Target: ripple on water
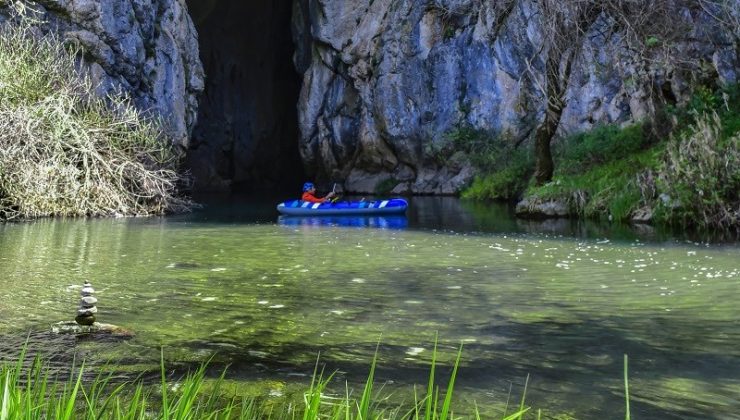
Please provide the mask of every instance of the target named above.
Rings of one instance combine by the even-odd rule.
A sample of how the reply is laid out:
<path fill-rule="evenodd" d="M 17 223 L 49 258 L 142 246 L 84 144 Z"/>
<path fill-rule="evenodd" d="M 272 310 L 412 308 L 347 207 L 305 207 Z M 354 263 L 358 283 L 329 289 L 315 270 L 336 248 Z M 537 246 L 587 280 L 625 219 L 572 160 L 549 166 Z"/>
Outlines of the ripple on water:
<path fill-rule="evenodd" d="M 395 232 L 395 242 L 386 233 L 337 229 L 285 230 L 270 226 L 195 226 L 155 229 L 90 230 L 91 224 L 84 223 L 79 233 L 59 237 L 81 239 L 70 246 L 37 248 L 35 242 L 52 243 L 48 237 L 0 235 L 1 272 L 7 280 L 0 285 L 0 324 L 6 332 L 55 321 L 74 312 L 80 293 L 75 278 L 101 279 L 100 312 L 113 324 L 135 326 L 137 343 L 102 349 L 100 355 L 123 354 L 127 357 L 158 360 L 160 346 L 172 348 L 171 360 L 194 360 L 181 343 L 199 342 L 211 354 L 220 349 L 226 360 L 244 353 L 265 363 L 261 375 L 282 375 L 290 369 L 309 371 L 319 349 L 330 369 L 350 366 L 360 371 L 359 382 L 364 381 L 379 335 L 385 345 L 378 354 L 394 380 L 405 382 L 408 372 L 427 372 L 434 332 L 439 331 L 440 358 L 448 366 L 454 359 L 459 343 L 464 340 L 462 377 L 479 390 L 501 389 L 532 374 L 534 398 L 567 409 L 578 395 L 599 395 L 599 412 L 579 417 L 594 418 L 620 405 L 621 354 L 628 351 L 636 364 L 634 390 L 644 396 L 646 380 L 664 381 L 680 375 L 694 379 L 691 389 L 679 389 L 669 396 L 692 393 L 706 396 L 713 390 L 726 390 L 740 376 L 736 301 L 740 300 L 738 249 L 703 248 L 699 256 L 692 245 L 660 246 L 538 237 L 466 236 L 415 231 Z M 692 408 L 678 397 L 675 411 L 662 411 L 666 416 L 683 410 L 701 410 L 711 418 L 713 398 L 701 398 L 703 405 Z M 36 301 L 44 304 L 32 320 L 28 310 Z M 39 250 L 32 261 L 20 252 L 25 249 Z M 249 348 L 272 349 L 270 353 L 242 350 Z M 676 363 L 665 362 L 678 355 L 685 358 Z M 131 357 L 133 344 L 143 348 Z M 79 342 L 68 342 L 69 348 L 80 348 Z M 715 403 L 732 395 L 724 391 Z"/>

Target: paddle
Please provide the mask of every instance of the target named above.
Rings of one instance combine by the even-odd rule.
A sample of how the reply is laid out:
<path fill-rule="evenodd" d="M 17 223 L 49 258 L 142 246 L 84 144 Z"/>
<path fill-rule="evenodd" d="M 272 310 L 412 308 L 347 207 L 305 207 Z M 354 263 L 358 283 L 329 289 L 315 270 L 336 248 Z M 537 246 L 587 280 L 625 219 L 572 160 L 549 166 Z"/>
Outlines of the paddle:
<path fill-rule="evenodd" d="M 340 198 L 337 194 L 336 196 L 336 184 L 335 182 L 333 185 L 332 193 L 335 194 L 335 196 L 331 199 L 331 203 L 336 203 L 339 199 Z"/>

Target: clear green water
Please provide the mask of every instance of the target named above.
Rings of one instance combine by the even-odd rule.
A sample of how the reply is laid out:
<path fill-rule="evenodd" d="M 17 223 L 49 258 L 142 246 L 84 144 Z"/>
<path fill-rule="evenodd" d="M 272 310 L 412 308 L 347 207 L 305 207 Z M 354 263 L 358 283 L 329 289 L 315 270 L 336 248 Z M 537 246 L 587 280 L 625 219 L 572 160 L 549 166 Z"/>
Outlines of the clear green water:
<path fill-rule="evenodd" d="M 218 206 L 190 216 L 155 219 L 51 220 L 0 226 L 0 340 L 0 357 L 11 360 L 19 338 L 29 331 L 46 331 L 53 322 L 73 319 L 82 281 L 89 278 L 98 293 L 99 320 L 130 328 L 137 334 L 133 340 L 98 343 L 87 341 L 48 341 L 50 354 L 79 351 L 88 358 L 111 360 L 124 371 L 155 370 L 162 346 L 167 361 L 177 367 L 202 362 L 216 353 L 214 367 L 230 364 L 229 377 L 236 392 L 284 394 L 300 388 L 311 373 L 318 353 L 329 370 L 339 370 L 339 382 L 362 383 L 380 339 L 380 380 L 390 380 L 387 390 L 411 390 L 406 384 L 425 384 L 435 332 L 439 334 L 443 362 L 453 360 L 459 342 L 464 342 L 463 364 L 458 381 L 461 401 L 473 400 L 493 414 L 506 401 L 510 388 L 516 397 L 530 374 L 528 401 L 552 415 L 565 413 L 581 418 L 623 418 L 622 354 L 629 354 L 633 417 L 646 418 L 740 418 L 740 286 L 740 249 L 733 245 L 703 245 L 663 239 L 659 242 L 640 240 L 638 234 L 588 238 L 533 232 L 494 210 L 461 208 L 457 200 L 417 201 L 407 220 L 391 229 L 361 226 L 384 226 L 372 221 L 349 227 L 316 223 L 278 223 L 270 203 Z"/>

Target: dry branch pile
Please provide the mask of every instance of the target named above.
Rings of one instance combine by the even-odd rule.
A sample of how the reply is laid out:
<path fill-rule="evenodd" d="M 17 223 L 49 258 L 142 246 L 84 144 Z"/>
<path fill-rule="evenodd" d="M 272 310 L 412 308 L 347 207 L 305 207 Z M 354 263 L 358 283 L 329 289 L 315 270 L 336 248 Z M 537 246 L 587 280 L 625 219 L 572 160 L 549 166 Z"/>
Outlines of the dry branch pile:
<path fill-rule="evenodd" d="M 145 118 L 122 98 L 99 98 L 92 94 L 95 88 L 89 79 L 79 73 L 75 57 L 77 51 L 64 46 L 60 39 L 52 34 L 43 34 L 26 20 L 19 23 L 6 23 L 0 30 L 0 220 L 49 216 L 146 215 L 188 210 L 192 203 L 178 195 L 177 186 L 182 180 L 177 171 L 178 157 L 156 122 Z"/>

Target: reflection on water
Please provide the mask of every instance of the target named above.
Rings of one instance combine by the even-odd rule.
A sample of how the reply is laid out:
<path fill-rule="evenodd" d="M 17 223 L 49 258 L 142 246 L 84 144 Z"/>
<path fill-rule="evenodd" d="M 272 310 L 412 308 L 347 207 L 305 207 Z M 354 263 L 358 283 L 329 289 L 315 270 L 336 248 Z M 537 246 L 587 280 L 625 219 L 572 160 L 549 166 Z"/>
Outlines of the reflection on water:
<path fill-rule="evenodd" d="M 404 229 L 409 225 L 406 216 L 280 216 L 278 219 L 278 224 L 284 226 L 308 226 L 321 227 L 334 226 L 343 227 L 366 228 L 395 229 Z"/>
<path fill-rule="evenodd" d="M 310 374 L 318 352 L 331 370 L 340 369 L 339 379 L 361 384 L 381 336 L 379 378 L 395 380 L 394 386 L 426 382 L 432 341 L 439 332 L 442 363 L 450 363 L 460 342 L 464 343 L 464 360 L 458 383 L 461 398 L 473 398 L 491 413 L 506 400 L 510 387 L 520 393 L 525 376 L 532 375 L 527 400 L 551 414 L 567 412 L 581 418 L 611 418 L 622 409 L 622 355 L 629 354 L 633 416 L 643 418 L 729 418 L 740 410 L 740 329 L 736 304 L 740 296 L 740 251 L 732 245 L 712 246 L 670 240 L 661 233 L 623 233 L 610 226 L 587 225 L 566 221 L 538 224 L 508 218 L 506 208 L 477 206 L 448 199 L 413 200 L 404 220 L 339 218 L 283 220 L 275 212 L 274 202 L 230 202 L 209 206 L 191 215 L 154 219 L 49 220 L 0 226 L 0 332 L 4 342 L 19 342 L 25 331 L 46 331 L 53 322 L 74 318 L 81 282 L 89 278 L 95 287 L 100 320 L 134 329 L 136 338 L 121 344 L 55 340 L 35 333 L 34 346 L 48 339 L 49 354 L 68 356 L 71 348 L 103 361 L 111 358 L 129 370 L 156 371 L 161 347 L 170 363 L 200 363 L 216 353 L 216 364 L 231 364 L 231 377 L 245 384 L 262 384 L 262 391 L 281 390 Z M 0 346 L 1 357 L 11 358 L 15 345 Z"/>

